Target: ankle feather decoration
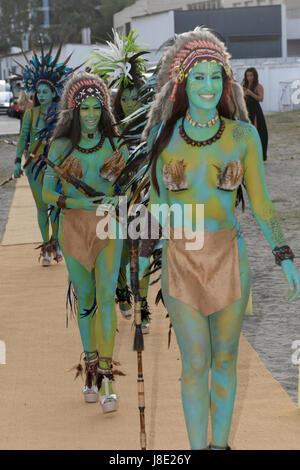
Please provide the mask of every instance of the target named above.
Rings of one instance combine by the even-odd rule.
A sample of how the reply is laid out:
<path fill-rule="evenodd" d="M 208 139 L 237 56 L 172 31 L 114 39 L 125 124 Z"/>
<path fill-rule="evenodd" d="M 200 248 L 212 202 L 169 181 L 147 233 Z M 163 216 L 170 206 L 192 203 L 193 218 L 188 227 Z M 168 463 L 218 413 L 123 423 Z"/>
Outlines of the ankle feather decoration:
<path fill-rule="evenodd" d="M 97 372 L 97 376 L 96 383 L 98 390 L 100 390 L 102 383 L 102 382 L 105 377 L 110 381 L 114 381 L 114 376 L 116 375 L 123 376 L 127 375 L 122 372 L 122 371 L 115 369 L 113 369 L 113 364 L 119 366 L 120 364 L 119 362 L 113 361 L 110 367 L 111 368 L 102 368 L 98 367 Z M 103 361 L 104 358 L 98 358 Z"/>
<path fill-rule="evenodd" d="M 95 378 L 97 374 L 98 362 L 99 362 L 98 355 L 97 351 L 90 352 L 84 351 L 83 351 L 80 356 L 80 363 L 68 370 L 68 372 L 73 371 L 71 370 L 76 370 L 76 373 L 74 379 L 75 381 L 79 376 L 80 375 L 83 379 L 83 367 L 81 363 L 83 354 L 85 355 L 84 359 L 85 365 L 86 380 L 85 384 L 90 388 L 92 388 L 94 376 Z"/>
<path fill-rule="evenodd" d="M 133 294 L 132 293 L 129 289 L 127 285 L 124 289 L 117 288 L 116 291 L 116 297 L 115 301 L 116 303 L 127 302 L 131 307 L 132 303 L 132 298 Z"/>
<path fill-rule="evenodd" d="M 75 381 L 79 376 L 80 375 L 83 379 L 83 367 L 81 363 L 80 363 L 68 370 L 68 372 L 71 372 L 72 370 L 76 370 L 76 374 L 74 378 Z"/>

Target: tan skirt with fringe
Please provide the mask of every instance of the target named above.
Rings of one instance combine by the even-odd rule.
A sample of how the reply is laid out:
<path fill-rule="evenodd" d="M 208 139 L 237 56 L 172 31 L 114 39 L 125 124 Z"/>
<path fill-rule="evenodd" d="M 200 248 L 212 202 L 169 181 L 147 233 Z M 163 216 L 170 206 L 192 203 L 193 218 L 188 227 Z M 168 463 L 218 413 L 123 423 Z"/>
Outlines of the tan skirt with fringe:
<path fill-rule="evenodd" d="M 241 298 L 241 289 L 238 246 L 237 239 L 237 228 L 231 228 L 216 231 L 204 232 L 204 244 L 201 249 L 192 251 L 186 249 L 186 243 L 191 243 L 191 239 L 174 239 L 172 236 L 168 242 L 167 254 L 169 287 L 169 295 L 191 306 L 206 316 L 210 315 L 228 306 L 235 301 Z"/>
<path fill-rule="evenodd" d="M 62 218 L 63 253 L 71 256 L 81 264 L 90 272 L 91 272 L 94 267 L 96 259 L 100 251 L 108 244 L 109 240 L 108 234 L 103 240 L 98 237 L 99 233 L 99 226 L 97 230 L 97 226 L 101 220 L 107 216 L 107 214 L 100 216 L 96 215 L 96 212 L 79 209 L 64 209 Z"/>

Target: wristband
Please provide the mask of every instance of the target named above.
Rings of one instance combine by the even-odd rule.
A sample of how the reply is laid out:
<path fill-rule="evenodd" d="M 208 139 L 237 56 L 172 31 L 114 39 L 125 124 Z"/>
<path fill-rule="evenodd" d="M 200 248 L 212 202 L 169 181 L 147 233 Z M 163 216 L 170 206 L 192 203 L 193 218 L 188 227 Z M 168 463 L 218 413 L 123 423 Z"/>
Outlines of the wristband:
<path fill-rule="evenodd" d="M 57 207 L 61 209 L 65 209 L 66 207 L 66 201 L 67 197 L 65 195 L 61 195 L 61 197 L 60 195 L 56 202 Z"/>
<path fill-rule="evenodd" d="M 289 246 L 285 245 L 286 246 L 276 247 L 272 251 L 275 257 L 275 263 L 278 265 L 280 265 L 283 260 L 291 259 L 293 262 L 293 260 L 295 257 L 294 253 L 293 252 Z"/>

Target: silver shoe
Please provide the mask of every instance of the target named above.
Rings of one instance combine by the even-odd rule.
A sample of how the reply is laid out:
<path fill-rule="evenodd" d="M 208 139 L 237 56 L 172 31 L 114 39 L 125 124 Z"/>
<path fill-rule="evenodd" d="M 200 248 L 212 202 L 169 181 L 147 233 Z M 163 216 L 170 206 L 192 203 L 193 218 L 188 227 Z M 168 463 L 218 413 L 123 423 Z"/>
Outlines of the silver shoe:
<path fill-rule="evenodd" d="M 117 411 L 118 407 L 118 402 L 117 395 L 115 394 L 109 394 L 109 384 L 111 381 L 105 376 L 104 375 L 103 381 L 105 385 L 105 395 L 100 395 L 100 402 L 102 409 L 103 413 L 107 413 Z"/>
<path fill-rule="evenodd" d="M 86 385 L 85 385 L 82 390 L 83 396 L 84 394 L 84 399 L 86 403 L 95 403 L 98 401 L 99 397 L 99 391 L 96 385 L 92 385 L 92 387 L 90 388 Z"/>

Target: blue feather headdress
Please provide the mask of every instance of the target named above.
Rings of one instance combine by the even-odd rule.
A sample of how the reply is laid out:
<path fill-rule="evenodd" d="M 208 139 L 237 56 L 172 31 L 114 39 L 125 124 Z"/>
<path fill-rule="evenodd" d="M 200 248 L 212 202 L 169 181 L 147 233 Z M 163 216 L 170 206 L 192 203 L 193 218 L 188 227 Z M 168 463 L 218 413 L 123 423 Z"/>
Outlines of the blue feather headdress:
<path fill-rule="evenodd" d="M 18 76 L 24 81 L 24 87 L 27 93 L 36 92 L 39 84 L 44 83 L 49 84 L 56 92 L 58 96 L 60 96 L 66 79 L 72 72 L 78 68 L 74 69 L 67 67 L 67 65 L 72 55 L 71 53 L 63 63 L 58 63 L 62 47 L 62 43 L 58 48 L 57 52 L 54 58 L 52 56 L 53 43 L 46 54 L 42 44 L 41 45 L 41 54 L 39 59 L 35 47 L 32 45 L 33 55 L 30 60 L 22 50 L 22 53 L 27 63 L 25 66 L 14 60 L 22 69 L 22 75 Z"/>

